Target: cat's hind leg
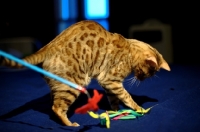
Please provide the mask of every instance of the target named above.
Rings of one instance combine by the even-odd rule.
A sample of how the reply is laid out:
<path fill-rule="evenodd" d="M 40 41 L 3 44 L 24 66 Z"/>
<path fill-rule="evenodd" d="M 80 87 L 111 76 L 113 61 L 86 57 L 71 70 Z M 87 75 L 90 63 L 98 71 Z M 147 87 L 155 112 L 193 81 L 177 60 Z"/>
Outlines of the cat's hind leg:
<path fill-rule="evenodd" d="M 69 86 L 62 84 L 57 85 L 59 84 L 56 85 L 56 86 L 52 88 L 53 104 L 52 109 L 54 112 L 62 122 L 64 125 L 69 126 L 79 126 L 79 124 L 75 122 L 73 123 L 69 120 L 67 116 L 67 112 L 70 106 L 78 97 L 80 93 L 79 91 L 69 87 Z"/>

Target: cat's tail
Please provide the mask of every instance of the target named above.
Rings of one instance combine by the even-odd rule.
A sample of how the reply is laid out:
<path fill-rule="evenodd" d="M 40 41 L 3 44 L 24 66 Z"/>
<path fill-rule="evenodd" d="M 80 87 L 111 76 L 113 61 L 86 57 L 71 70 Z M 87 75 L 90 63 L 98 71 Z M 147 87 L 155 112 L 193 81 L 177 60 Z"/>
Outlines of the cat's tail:
<path fill-rule="evenodd" d="M 43 49 L 43 48 L 41 49 L 35 53 L 31 55 L 26 57 L 23 59 L 21 59 L 31 64 L 35 65 L 39 64 L 43 62 L 45 58 L 45 53 L 46 53 Z M 16 68 L 23 68 L 24 66 L 14 61 L 9 59 L 2 56 L 0 56 L 0 65 L 2 66 L 6 66 Z"/>

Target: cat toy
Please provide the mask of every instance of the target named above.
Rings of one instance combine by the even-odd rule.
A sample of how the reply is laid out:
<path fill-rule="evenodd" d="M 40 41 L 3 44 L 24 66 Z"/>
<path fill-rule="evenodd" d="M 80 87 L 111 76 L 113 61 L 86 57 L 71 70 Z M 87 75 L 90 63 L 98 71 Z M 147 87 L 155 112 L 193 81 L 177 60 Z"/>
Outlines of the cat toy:
<path fill-rule="evenodd" d="M 100 124 L 102 125 L 106 125 L 106 128 L 110 128 L 110 120 L 124 120 L 137 119 L 135 118 L 140 117 L 149 112 L 152 107 L 149 108 L 145 110 L 141 108 L 141 110 L 136 111 L 129 109 L 124 109 L 117 111 L 107 111 L 101 114 L 95 114 L 94 112 L 90 111 L 88 111 L 88 114 L 92 117 L 96 119 L 100 119 Z"/>
<path fill-rule="evenodd" d="M 91 110 L 93 111 L 97 111 L 99 108 L 97 104 L 101 99 L 103 95 L 98 93 L 98 91 L 96 90 L 93 91 L 94 94 L 92 98 L 90 96 L 87 90 L 83 87 L 69 81 L 56 75 L 46 71 L 36 66 L 26 62 L 27 61 L 24 61 L 15 57 L 14 56 L 0 50 L 0 55 L 4 56 L 5 57 L 18 63 L 27 67 L 44 75 L 56 80 L 70 86 L 71 87 L 78 90 L 83 93 L 87 95 L 88 97 L 88 103 L 79 108 L 76 109 L 75 112 L 76 113 L 84 114 L 88 112 L 87 111 Z"/>

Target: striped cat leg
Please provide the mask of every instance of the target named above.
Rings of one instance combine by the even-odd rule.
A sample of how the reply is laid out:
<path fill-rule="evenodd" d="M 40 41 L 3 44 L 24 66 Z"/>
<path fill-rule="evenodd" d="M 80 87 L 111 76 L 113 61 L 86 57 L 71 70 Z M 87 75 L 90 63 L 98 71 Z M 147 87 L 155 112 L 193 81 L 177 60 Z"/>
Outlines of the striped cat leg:
<path fill-rule="evenodd" d="M 62 122 L 64 125 L 69 126 L 79 126 L 79 124 L 75 122 L 73 123 L 68 119 L 67 114 L 68 109 L 73 102 L 77 99 L 80 93 L 78 90 L 73 89 L 66 85 L 60 84 L 58 85 L 56 85 L 53 89 L 52 87 L 53 104 L 52 109 L 54 112 Z"/>
<path fill-rule="evenodd" d="M 134 110 L 141 110 L 141 107 L 134 101 L 130 95 L 124 88 L 121 82 L 113 81 L 109 81 L 111 80 L 107 81 L 106 81 L 100 84 L 107 90 L 105 91 L 109 91 L 109 94 L 113 96 L 114 97 L 113 94 L 116 97 L 111 100 L 112 103 L 112 100 L 118 98 L 121 101 L 127 106 Z M 118 102 L 118 100 L 115 101 Z M 113 107 L 115 107 L 114 105 Z"/>

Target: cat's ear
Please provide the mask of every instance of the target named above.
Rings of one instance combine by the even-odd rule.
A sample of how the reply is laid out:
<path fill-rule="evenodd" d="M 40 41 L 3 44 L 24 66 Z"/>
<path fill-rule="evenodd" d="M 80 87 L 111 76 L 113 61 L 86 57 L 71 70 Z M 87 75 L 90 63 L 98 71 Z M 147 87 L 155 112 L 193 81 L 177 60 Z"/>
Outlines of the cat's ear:
<path fill-rule="evenodd" d="M 144 53 L 146 64 L 150 65 L 151 67 L 155 67 L 157 70 L 158 64 L 156 57 L 149 52 L 150 51 L 145 51 Z"/>
<path fill-rule="evenodd" d="M 150 65 L 152 67 L 158 67 L 157 61 L 155 57 L 154 56 L 150 56 L 152 57 L 148 57 L 146 60 L 146 63 Z M 164 59 L 159 68 L 166 69 L 164 70 L 170 71 L 170 67 L 169 66 L 165 60 Z"/>
<path fill-rule="evenodd" d="M 170 68 L 167 62 L 161 57 L 162 58 L 162 62 L 158 67 L 158 63 L 156 57 L 152 55 L 148 52 L 145 52 L 144 55 L 146 55 L 146 63 L 150 65 L 152 67 L 166 69 L 164 70 L 170 71 Z"/>
<path fill-rule="evenodd" d="M 148 57 L 146 59 L 146 63 L 150 65 L 152 67 L 157 67 L 158 66 L 156 58 L 153 56 Z"/>
<path fill-rule="evenodd" d="M 168 71 L 170 71 L 170 68 L 166 61 L 163 61 L 161 65 L 160 64 L 160 68 L 164 69 Z"/>

